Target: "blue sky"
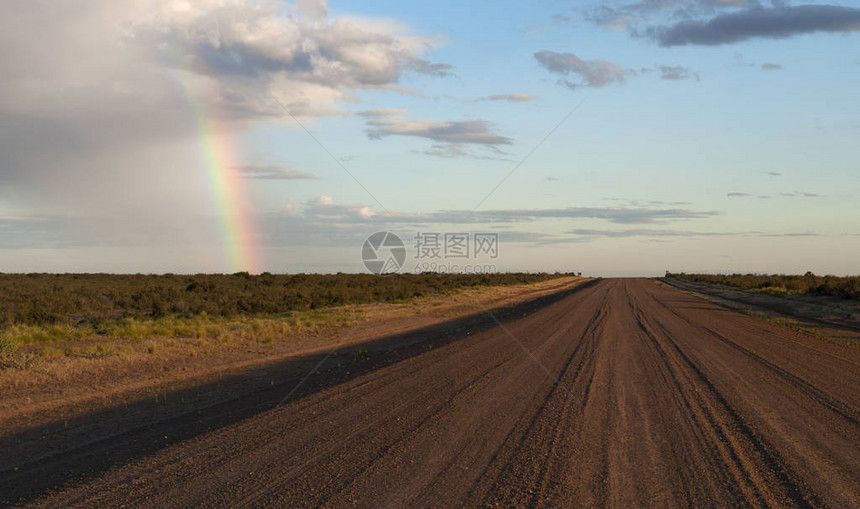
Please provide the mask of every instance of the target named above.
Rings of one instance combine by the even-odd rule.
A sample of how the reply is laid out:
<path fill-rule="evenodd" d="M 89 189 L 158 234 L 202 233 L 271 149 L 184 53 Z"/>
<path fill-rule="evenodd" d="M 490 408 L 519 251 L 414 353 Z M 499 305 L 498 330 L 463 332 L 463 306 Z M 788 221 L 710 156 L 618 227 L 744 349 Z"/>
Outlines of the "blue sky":
<path fill-rule="evenodd" d="M 229 272 L 239 269 L 298 272 L 362 271 L 361 246 L 367 235 L 384 229 L 399 234 L 410 247 L 416 232 L 499 232 L 498 270 L 569 270 L 598 275 L 655 275 L 665 270 L 856 273 L 860 239 L 860 93 L 860 10 L 851 2 L 689 0 L 506 2 L 262 2 L 250 0 L 155 2 L 8 3 L 0 7 L 0 98 L 0 271 Z M 246 217 L 254 228 L 230 236 L 220 226 L 231 212 L 215 206 L 200 143 L 206 135 L 195 122 L 192 105 L 204 112 L 226 154 L 219 162 L 239 200 L 232 212 Z M 226 254 L 236 250 L 255 255 L 237 261 Z"/>

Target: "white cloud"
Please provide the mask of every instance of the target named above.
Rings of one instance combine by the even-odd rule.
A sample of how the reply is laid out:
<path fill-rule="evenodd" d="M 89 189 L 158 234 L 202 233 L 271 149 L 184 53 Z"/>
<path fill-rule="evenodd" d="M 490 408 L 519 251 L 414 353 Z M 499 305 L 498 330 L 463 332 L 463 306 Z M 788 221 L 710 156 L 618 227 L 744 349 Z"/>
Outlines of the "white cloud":
<path fill-rule="evenodd" d="M 387 108 L 379 108 L 377 109 L 369 110 L 365 110 L 357 112 L 356 114 L 362 117 L 370 118 L 383 117 L 400 116 L 410 114 L 410 110 L 403 109 Z"/>
<path fill-rule="evenodd" d="M 296 0 L 296 5 L 299 11 L 313 18 L 321 18 L 327 16 L 328 12 L 327 4 L 327 0 Z"/>
<path fill-rule="evenodd" d="M 510 93 L 506 94 L 496 94 L 481 98 L 478 100 L 489 101 L 496 101 L 519 102 L 528 102 L 536 100 L 538 97 L 530 94 L 522 93 Z"/>
<path fill-rule="evenodd" d="M 605 5 L 601 5 L 585 13 L 585 19 L 594 23 L 610 31 L 617 32 L 623 32 L 631 25 L 644 19 L 631 13 L 620 10 Z"/>
<path fill-rule="evenodd" d="M 359 245 L 366 236 L 376 231 L 406 232 L 427 227 L 442 232 L 445 228 L 491 230 L 503 229 L 504 241 L 538 244 L 562 244 L 574 242 L 587 242 L 599 237 L 626 237 L 639 236 L 662 237 L 686 237 L 724 235 L 750 235 L 756 233 L 711 233 L 682 230 L 637 229 L 617 230 L 579 229 L 553 234 L 524 231 L 537 223 L 563 221 L 571 226 L 596 220 L 612 224 L 639 224 L 648 225 L 669 224 L 678 220 L 709 219 L 717 216 L 718 212 L 662 207 L 573 207 L 553 209 L 445 210 L 422 212 L 373 211 L 370 206 L 359 203 L 338 204 L 329 196 L 320 196 L 311 199 L 282 213 L 267 215 L 264 219 L 266 234 L 273 245 Z"/>
<path fill-rule="evenodd" d="M 699 73 L 693 72 L 689 69 L 683 66 L 677 65 L 678 66 L 658 65 L 655 68 L 660 74 L 661 79 L 665 80 L 676 81 L 685 80 L 692 77 L 699 81 L 700 77 Z"/>
<path fill-rule="evenodd" d="M 719 215 L 714 211 L 699 211 L 688 209 L 653 207 L 576 207 L 540 209 L 451 210 L 411 213 L 393 211 L 375 212 L 367 205 L 358 203 L 338 204 L 329 196 L 319 196 L 306 201 L 295 216 L 313 222 L 357 223 L 371 219 L 380 224 L 475 224 L 531 222 L 552 219 L 597 219 L 620 224 L 652 224 L 681 219 L 705 219 Z"/>
<path fill-rule="evenodd" d="M 233 167 L 243 178 L 265 180 L 293 180 L 316 179 L 315 175 L 286 167 L 273 165 L 246 165 Z"/>
<path fill-rule="evenodd" d="M 483 151 L 479 152 L 475 150 L 471 150 L 468 146 L 462 143 L 440 143 L 438 144 L 433 144 L 430 148 L 422 150 L 412 150 L 412 152 L 434 157 L 449 158 L 460 158 L 465 157 L 484 160 L 511 161 L 510 154 L 494 146 L 482 146 Z"/>
<path fill-rule="evenodd" d="M 405 34 L 405 29 L 390 21 L 355 18 L 327 19 L 325 3 L 306 1 L 298 6 L 299 13 L 310 13 L 309 17 L 283 15 L 276 4 L 259 3 L 248 0 L 209 0 L 208 4 L 195 3 L 195 9 L 181 10 L 167 8 L 139 16 L 127 24 L 126 44 L 158 49 L 161 60 L 192 74 L 196 85 L 205 89 L 208 96 L 218 100 L 220 108 L 241 117 L 279 116 L 283 114 L 277 101 L 283 103 L 295 115 L 317 116 L 337 112 L 337 102 L 349 98 L 356 89 L 394 87 L 406 71 L 441 76 L 450 72 L 450 66 L 429 62 L 420 56 L 443 42 L 439 37 L 418 37 Z"/>
<path fill-rule="evenodd" d="M 298 5 L 250 0 L 198 0 L 189 3 L 166 0 L 70 0 L 66 1 L 30 0 L 23 2 L 0 2 L 0 183 L 0 211 L 32 218 L 63 216 L 88 227 L 80 230 L 80 242 L 96 244 L 145 241 L 151 245 L 193 242 L 217 242 L 219 217 L 215 216 L 206 150 L 220 153 L 217 163 L 249 178 L 307 178 L 311 175 L 289 169 L 249 165 L 231 147 L 236 134 L 261 122 L 292 122 L 277 103 L 281 101 L 299 118 L 343 113 L 342 102 L 354 100 L 356 91 L 364 89 L 407 91 L 398 85 L 405 74 L 443 75 L 450 67 L 428 61 L 425 55 L 445 41 L 438 36 L 413 36 L 406 27 L 386 19 L 330 17 L 324 2 L 302 1 Z M 16 222 L 16 232 L 49 228 L 51 221 Z M 249 214 L 258 212 L 250 200 L 240 205 Z"/>

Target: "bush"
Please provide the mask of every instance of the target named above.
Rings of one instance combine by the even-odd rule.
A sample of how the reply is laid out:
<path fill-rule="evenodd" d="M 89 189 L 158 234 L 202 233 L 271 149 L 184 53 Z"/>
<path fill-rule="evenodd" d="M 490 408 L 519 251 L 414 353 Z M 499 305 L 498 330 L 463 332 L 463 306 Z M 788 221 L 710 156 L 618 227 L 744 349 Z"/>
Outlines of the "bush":
<path fill-rule="evenodd" d="M 808 294 L 835 296 L 852 299 L 860 299 L 860 276 L 850 276 L 842 277 L 829 275 L 823 276 L 817 276 L 811 272 L 807 272 L 803 275 L 776 275 L 742 274 L 721 275 L 711 274 L 691 274 L 666 272 L 666 277 L 674 277 L 702 283 L 719 284 L 747 289 L 757 289 L 771 293 Z"/>
<path fill-rule="evenodd" d="M 268 273 L 256 276 L 242 272 L 230 275 L 207 274 L 187 275 L 31 274 L 0 274 L 0 329 L 14 325 L 40 325 L 57 324 L 59 332 L 66 325 L 91 324 L 96 331 L 110 329 L 118 324 L 128 324 L 143 317 L 188 316 L 208 315 L 226 317 L 282 314 L 334 306 L 380 302 L 400 302 L 418 296 L 447 293 L 470 287 L 532 283 L 566 275 L 514 273 L 490 274 L 400 274 L 381 277 L 369 274 L 296 275 L 273 275 Z"/>

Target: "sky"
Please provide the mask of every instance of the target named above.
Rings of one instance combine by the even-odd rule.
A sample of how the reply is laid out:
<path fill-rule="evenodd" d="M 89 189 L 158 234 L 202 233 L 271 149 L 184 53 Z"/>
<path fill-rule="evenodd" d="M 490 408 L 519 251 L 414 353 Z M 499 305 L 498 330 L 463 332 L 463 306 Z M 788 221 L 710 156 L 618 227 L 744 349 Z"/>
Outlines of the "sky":
<path fill-rule="evenodd" d="M 365 272 L 363 244 L 373 232 L 394 232 L 408 249 L 403 271 L 422 270 L 430 260 L 438 270 L 571 271 L 600 276 L 659 275 L 665 271 L 859 274 L 860 261 L 860 3 L 843 1 L 683 0 L 431 2 L 371 1 L 153 0 L 8 0 L 0 3 L 0 272 L 230 273 L 235 272 Z M 495 255 L 435 256 L 422 248 L 436 233 L 444 244 L 447 235 L 498 234 Z"/>

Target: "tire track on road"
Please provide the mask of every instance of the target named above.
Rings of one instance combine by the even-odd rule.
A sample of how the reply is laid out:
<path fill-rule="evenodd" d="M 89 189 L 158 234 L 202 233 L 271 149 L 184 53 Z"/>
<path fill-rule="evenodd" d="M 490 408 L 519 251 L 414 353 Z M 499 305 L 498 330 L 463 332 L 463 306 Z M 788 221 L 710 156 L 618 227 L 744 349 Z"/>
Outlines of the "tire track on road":
<path fill-rule="evenodd" d="M 648 280 L 602 280 L 523 316 L 510 316 L 502 320 L 517 342 L 500 329 L 486 329 L 420 353 L 219 430 L 170 446 L 77 485 L 65 486 L 37 501 L 35 505 L 125 505 L 197 507 L 244 506 L 412 506 L 416 507 L 557 506 L 647 506 L 860 507 L 860 449 L 860 421 L 852 402 L 860 387 L 860 352 L 817 341 L 705 304 L 691 296 L 658 287 Z M 802 346 L 788 348 L 790 340 Z"/>

